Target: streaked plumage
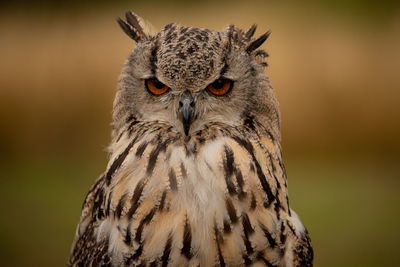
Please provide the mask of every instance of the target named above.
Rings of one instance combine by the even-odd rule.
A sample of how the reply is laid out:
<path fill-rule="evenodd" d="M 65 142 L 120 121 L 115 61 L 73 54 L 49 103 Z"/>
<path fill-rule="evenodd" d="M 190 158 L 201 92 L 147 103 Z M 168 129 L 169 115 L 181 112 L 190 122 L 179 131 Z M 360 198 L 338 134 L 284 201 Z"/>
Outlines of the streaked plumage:
<path fill-rule="evenodd" d="M 119 20 L 121 27 L 137 43 L 121 74 L 114 106 L 112 141 L 110 147 L 110 160 L 105 173 L 98 178 L 85 199 L 70 258 L 69 265 L 158 266 L 312 266 L 313 254 L 308 234 L 297 215 L 289 207 L 287 185 L 280 144 L 279 108 L 272 88 L 264 72 L 266 53 L 258 48 L 268 37 L 268 33 L 254 40 L 255 25 L 247 33 L 231 25 L 224 33 L 170 24 L 153 37 L 143 31 L 141 19 L 128 11 L 127 22 Z M 221 77 L 231 80 L 233 85 L 230 92 L 222 96 L 211 95 L 205 88 Z M 145 80 L 156 78 L 169 87 L 169 91 L 158 97 L 146 91 Z M 185 129 L 182 100 L 189 95 L 193 105 L 189 126 Z"/>

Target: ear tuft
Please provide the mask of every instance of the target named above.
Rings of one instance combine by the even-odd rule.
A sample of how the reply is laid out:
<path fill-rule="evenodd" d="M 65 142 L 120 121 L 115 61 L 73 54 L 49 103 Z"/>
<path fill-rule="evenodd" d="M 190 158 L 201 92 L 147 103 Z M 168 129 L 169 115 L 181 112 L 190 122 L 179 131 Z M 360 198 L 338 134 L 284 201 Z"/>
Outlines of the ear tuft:
<path fill-rule="evenodd" d="M 269 36 L 271 32 L 269 31 L 268 31 L 255 40 L 250 43 L 246 49 L 246 52 L 250 54 L 252 52 L 258 48 L 266 41 Z M 253 28 L 252 26 L 251 30 Z M 255 29 L 254 30 L 255 32 Z M 247 33 L 246 34 L 247 36 Z"/>
<path fill-rule="evenodd" d="M 125 14 L 126 20 L 126 22 L 120 18 L 116 19 L 119 25 L 126 34 L 132 39 L 137 42 L 144 40 L 148 38 L 146 34 L 145 34 L 141 25 L 140 24 L 140 18 L 135 14 L 131 11 L 127 11 Z"/>
<path fill-rule="evenodd" d="M 257 26 L 256 24 L 253 24 L 250 28 L 245 34 L 247 40 L 250 40 L 253 36 L 256 30 Z"/>

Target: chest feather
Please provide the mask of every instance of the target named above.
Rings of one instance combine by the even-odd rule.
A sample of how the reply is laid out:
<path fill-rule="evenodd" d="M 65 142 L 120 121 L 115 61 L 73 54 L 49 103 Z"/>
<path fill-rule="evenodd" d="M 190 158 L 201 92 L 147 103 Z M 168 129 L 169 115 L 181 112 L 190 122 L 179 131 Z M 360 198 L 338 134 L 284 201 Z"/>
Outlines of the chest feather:
<path fill-rule="evenodd" d="M 222 261 L 233 266 L 240 263 L 261 261 L 264 256 L 277 263 L 282 252 L 282 243 L 278 234 L 282 229 L 281 221 L 288 213 L 286 182 L 280 163 L 279 154 L 275 152 L 273 144 L 245 141 L 241 138 L 220 137 L 208 142 L 201 142 L 196 139 L 187 141 L 161 139 L 154 143 L 154 138 L 150 135 L 132 144 L 125 144 L 116 149 L 107 169 L 115 168 L 106 191 L 106 214 L 110 214 L 101 224 L 97 231 L 98 242 L 107 241 L 113 262 L 118 265 L 123 262 L 128 265 L 137 262 L 161 262 L 166 259 L 172 266 L 190 265 L 211 266 Z M 116 163 L 126 151 L 125 159 L 116 167 Z"/>

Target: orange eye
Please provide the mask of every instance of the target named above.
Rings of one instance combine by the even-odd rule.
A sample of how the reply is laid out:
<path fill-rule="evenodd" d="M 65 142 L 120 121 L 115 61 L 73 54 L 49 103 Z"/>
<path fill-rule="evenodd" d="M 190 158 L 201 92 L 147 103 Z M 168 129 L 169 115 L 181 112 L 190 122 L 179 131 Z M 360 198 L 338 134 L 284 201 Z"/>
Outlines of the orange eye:
<path fill-rule="evenodd" d="M 145 85 L 147 89 L 151 94 L 156 95 L 161 95 L 168 91 L 169 87 L 164 84 L 155 78 L 153 78 L 145 80 Z"/>
<path fill-rule="evenodd" d="M 216 80 L 215 81 L 207 86 L 207 89 L 213 94 L 217 96 L 221 96 L 227 94 L 231 89 L 233 85 L 233 82 L 230 80 L 221 78 Z"/>

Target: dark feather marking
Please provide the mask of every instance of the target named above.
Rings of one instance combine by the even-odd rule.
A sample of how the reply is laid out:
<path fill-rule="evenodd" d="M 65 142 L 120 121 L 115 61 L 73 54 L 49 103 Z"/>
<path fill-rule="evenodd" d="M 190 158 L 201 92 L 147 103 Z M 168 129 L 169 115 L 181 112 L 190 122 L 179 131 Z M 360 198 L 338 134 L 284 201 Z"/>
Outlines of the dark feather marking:
<path fill-rule="evenodd" d="M 259 223 L 259 225 L 264 234 L 264 235 L 267 239 L 271 247 L 274 248 L 276 247 L 276 242 L 274 238 L 273 238 L 271 234 L 266 227 L 267 226 L 265 226 L 261 223 Z"/>
<path fill-rule="evenodd" d="M 165 25 L 163 30 L 166 31 L 170 29 L 171 29 L 174 24 L 175 23 L 170 23 L 166 25 Z"/>
<path fill-rule="evenodd" d="M 270 205 L 274 199 L 274 196 L 272 192 L 269 184 L 264 174 L 258 161 L 255 156 L 254 152 L 254 148 L 250 142 L 236 136 L 233 136 L 233 139 L 241 146 L 246 149 L 251 156 L 256 168 L 256 171 L 261 184 L 263 188 L 267 195 L 267 202 L 264 202 L 264 205 L 267 209 Z"/>
<path fill-rule="evenodd" d="M 242 217 L 242 224 L 243 228 L 244 236 L 243 240 L 246 248 L 247 254 L 250 255 L 254 252 L 253 248 L 249 239 L 249 235 L 250 235 L 254 233 L 254 229 L 252 227 L 249 219 L 247 214 L 243 212 Z"/>
<path fill-rule="evenodd" d="M 125 259 L 125 263 L 126 265 L 130 265 L 131 262 L 139 258 L 142 253 L 143 249 L 143 244 L 140 244 L 140 245 L 134 254 L 129 257 L 130 258 Z"/>
<path fill-rule="evenodd" d="M 291 216 L 291 210 L 289 204 L 289 200 L 288 195 L 286 195 L 286 199 L 288 211 L 289 216 Z"/>
<path fill-rule="evenodd" d="M 281 186 L 276 176 L 276 170 L 277 170 L 273 161 L 272 157 L 268 152 L 268 156 L 272 170 L 272 175 L 274 178 L 276 182 L 278 190 L 279 188 L 280 190 Z"/>
<path fill-rule="evenodd" d="M 169 174 L 169 178 L 170 188 L 174 191 L 178 190 L 177 189 L 177 182 L 175 173 L 173 169 L 171 168 L 169 171 L 168 176 Z"/>
<path fill-rule="evenodd" d="M 76 243 L 71 253 L 67 266 L 86 266 L 88 262 L 93 262 L 93 266 L 110 266 L 110 258 L 107 253 L 109 241 L 108 238 L 97 244 L 93 228 L 93 224 L 89 224 L 87 228 L 81 234 L 76 241 Z"/>
<path fill-rule="evenodd" d="M 120 218 L 123 210 L 124 205 L 126 201 L 126 199 L 128 195 L 127 191 L 126 193 L 123 194 L 118 203 L 114 213 L 114 217 Z"/>
<path fill-rule="evenodd" d="M 158 264 L 158 260 L 157 259 L 153 261 L 149 264 L 149 267 L 156 267 Z"/>
<path fill-rule="evenodd" d="M 213 170 L 210 164 L 205 160 L 205 163 L 208 169 L 212 172 L 213 172 Z"/>
<path fill-rule="evenodd" d="M 243 254 L 242 253 L 242 257 L 244 260 L 245 265 L 247 265 L 247 266 L 252 264 L 252 260 L 247 256 L 249 255 Z"/>
<path fill-rule="evenodd" d="M 128 130 L 136 124 L 140 122 L 138 121 L 137 121 L 136 117 L 131 114 L 131 115 L 128 116 L 126 120 L 126 124 L 129 124 L 128 129 Z M 125 132 L 126 134 L 126 131 L 122 131 L 119 135 L 116 141 L 116 142 L 120 142 L 119 141 L 122 137 Z"/>
<path fill-rule="evenodd" d="M 300 239 L 293 251 L 296 256 L 295 258 L 298 260 L 298 265 L 301 266 L 313 266 L 313 262 L 314 254 L 311 244 L 311 242 L 306 229 L 305 233 L 301 235 Z"/>
<path fill-rule="evenodd" d="M 131 207 L 129 211 L 128 212 L 128 219 L 132 218 L 133 215 L 136 211 L 140 204 L 140 198 L 142 194 L 145 184 L 144 180 L 143 179 L 139 181 L 136 186 L 131 200 Z"/>
<path fill-rule="evenodd" d="M 296 233 L 295 230 L 291 225 L 287 219 L 286 222 L 286 223 L 289 228 L 296 237 Z"/>
<path fill-rule="evenodd" d="M 218 253 L 219 265 L 219 266 L 224 267 L 225 267 L 225 263 L 223 255 L 220 247 L 220 243 L 218 241 L 217 232 L 215 232 L 215 236 Z M 216 228 L 213 229 L 216 230 Z"/>
<path fill-rule="evenodd" d="M 184 177 L 182 178 L 187 178 L 187 172 L 185 167 L 183 163 L 184 162 L 181 162 L 180 167 L 182 176 Z"/>
<path fill-rule="evenodd" d="M 221 244 L 224 242 L 223 236 L 222 235 L 218 229 L 217 224 L 215 218 L 214 219 L 214 229 L 216 237 L 216 241 Z"/>
<path fill-rule="evenodd" d="M 92 218 L 94 218 L 101 219 L 104 215 L 103 210 L 102 212 L 101 205 L 103 204 L 104 194 L 104 190 L 103 188 L 99 190 L 98 190 L 95 195 L 94 198 L 94 202 L 92 210 Z"/>
<path fill-rule="evenodd" d="M 284 232 L 285 230 L 285 226 L 283 220 L 281 223 L 280 236 L 280 238 L 281 244 L 285 244 L 286 240 L 286 236 Z"/>
<path fill-rule="evenodd" d="M 164 207 L 166 195 L 167 192 L 165 191 L 164 190 L 160 201 L 159 208 L 159 210 L 162 211 Z"/>
<path fill-rule="evenodd" d="M 254 232 L 254 230 L 250 222 L 250 220 L 247 214 L 248 213 L 243 213 L 242 216 L 242 223 L 245 235 L 247 236 L 253 234 Z"/>
<path fill-rule="evenodd" d="M 126 122 L 126 123 L 130 123 L 132 120 L 136 120 L 135 116 L 132 114 L 131 114 L 127 117 Z"/>
<path fill-rule="evenodd" d="M 152 74 L 155 74 L 157 59 L 157 54 L 159 47 L 159 45 L 157 43 L 152 47 L 151 52 L 150 63 L 152 72 L 154 73 Z"/>
<path fill-rule="evenodd" d="M 129 152 L 133 146 L 136 142 L 139 135 L 137 136 L 136 136 L 126 148 L 117 158 L 111 165 L 109 169 L 106 174 L 106 181 L 107 185 L 109 185 L 111 181 L 112 177 L 115 172 L 122 164 L 129 153 Z"/>
<path fill-rule="evenodd" d="M 197 144 L 195 143 L 194 142 L 193 147 L 192 145 L 190 152 L 191 150 L 192 155 L 196 155 L 198 151 L 197 150 Z"/>
<path fill-rule="evenodd" d="M 100 208 L 98 212 L 97 217 L 98 219 L 102 219 L 104 216 L 104 210 Z"/>
<path fill-rule="evenodd" d="M 263 125 L 262 125 L 258 122 L 257 121 L 257 125 L 263 129 L 265 134 L 266 134 L 271 141 L 275 142 L 275 138 L 267 128 L 263 127 Z"/>
<path fill-rule="evenodd" d="M 257 260 L 258 259 L 264 262 L 264 264 L 268 267 L 277 267 L 277 266 L 272 264 L 266 259 L 265 258 L 260 251 L 257 256 Z"/>
<path fill-rule="evenodd" d="M 128 245 L 132 244 L 131 243 L 131 228 L 130 230 L 131 225 L 131 221 L 129 221 L 126 231 L 125 238 L 124 242 Z"/>
<path fill-rule="evenodd" d="M 250 171 L 254 173 L 255 172 L 255 168 L 253 163 L 250 163 Z"/>
<path fill-rule="evenodd" d="M 106 216 L 109 216 L 110 214 L 110 208 L 111 204 L 112 196 L 113 191 L 111 191 L 108 196 L 106 208 L 106 211 L 105 209 Z"/>
<path fill-rule="evenodd" d="M 242 173 L 241 172 L 239 169 L 235 169 L 236 181 L 237 181 L 239 194 L 238 195 L 239 200 L 243 200 L 246 196 L 246 192 L 243 191 L 244 182 Z"/>
<path fill-rule="evenodd" d="M 227 72 L 228 68 L 228 64 L 226 62 L 226 58 L 224 58 L 224 62 L 225 62 L 224 66 L 222 67 L 220 72 L 220 76 L 222 76 Z"/>
<path fill-rule="evenodd" d="M 151 175 L 155 167 L 155 166 L 159 153 L 165 151 L 167 147 L 167 144 L 172 140 L 167 139 L 166 141 L 159 143 L 150 153 L 147 168 L 146 173 L 147 171 L 147 175 Z"/>
<path fill-rule="evenodd" d="M 273 174 L 273 176 L 277 185 L 277 188 L 280 189 L 281 187 L 281 186 L 275 174 Z"/>
<path fill-rule="evenodd" d="M 231 179 L 231 177 L 233 173 L 235 167 L 234 166 L 234 159 L 233 152 L 230 148 L 229 146 L 225 145 L 224 147 L 225 157 L 224 162 L 225 178 L 228 191 L 230 195 L 237 194 L 235 187 Z"/>
<path fill-rule="evenodd" d="M 118 136 L 116 140 L 116 142 L 117 144 L 122 137 L 125 132 L 126 131 L 122 131 Z"/>
<path fill-rule="evenodd" d="M 193 256 L 191 252 L 191 245 L 192 237 L 190 223 L 189 225 L 188 219 L 186 219 L 184 227 L 183 239 L 182 244 L 183 242 L 183 248 L 182 246 L 181 252 L 187 259 L 191 259 L 192 255 Z"/>
<path fill-rule="evenodd" d="M 201 130 L 199 131 L 197 131 L 196 134 L 197 137 L 201 137 L 203 133 L 203 131 Z"/>
<path fill-rule="evenodd" d="M 157 207 L 154 207 L 140 222 L 136 232 L 135 239 L 139 244 L 141 241 L 141 236 L 143 231 L 144 225 L 145 225 L 149 224 L 153 217 L 157 209 Z"/>
<path fill-rule="evenodd" d="M 132 134 L 133 130 L 133 126 L 139 123 L 139 121 L 135 121 L 137 120 L 133 121 L 129 124 L 129 125 L 127 129 L 128 133 L 129 138 Z"/>
<path fill-rule="evenodd" d="M 256 201 L 254 193 L 255 192 L 251 192 L 251 200 L 250 209 L 253 210 L 256 208 Z"/>
<path fill-rule="evenodd" d="M 223 221 L 224 229 L 224 233 L 229 233 L 231 232 L 231 228 L 228 220 L 224 219 Z"/>
<path fill-rule="evenodd" d="M 200 145 L 201 144 L 202 144 L 206 141 L 205 138 L 201 137 L 198 137 L 197 139 Z"/>
<path fill-rule="evenodd" d="M 275 173 L 276 172 L 276 168 L 273 162 L 272 156 L 268 153 L 268 158 L 273 172 Z"/>
<path fill-rule="evenodd" d="M 236 223 L 238 220 L 238 219 L 235 208 L 234 208 L 233 204 L 229 198 L 227 198 L 226 201 L 226 208 L 229 216 L 232 223 Z"/>
<path fill-rule="evenodd" d="M 275 199 L 274 208 L 276 214 L 276 218 L 277 218 L 279 222 L 281 218 L 280 214 L 280 210 L 282 209 L 281 203 L 278 196 L 279 195 L 279 191 L 276 191 L 276 195 Z"/>
<path fill-rule="evenodd" d="M 278 163 L 281 168 L 284 178 L 286 178 L 286 170 L 283 162 L 282 161 L 281 157 L 278 158 Z"/>
<path fill-rule="evenodd" d="M 280 219 L 280 205 L 279 198 L 276 198 L 276 202 L 274 204 L 274 208 L 277 218 L 278 222 Z"/>
<path fill-rule="evenodd" d="M 140 158 L 143 154 L 148 144 L 148 143 L 149 142 L 145 141 L 141 143 L 138 147 L 136 151 L 136 157 Z"/>
<path fill-rule="evenodd" d="M 269 36 L 271 32 L 269 31 L 268 31 L 255 40 L 251 42 L 247 48 L 246 47 L 246 52 L 250 54 L 252 52 L 262 45 L 267 39 Z"/>
<path fill-rule="evenodd" d="M 244 121 L 244 126 L 248 127 L 249 128 L 254 131 L 255 129 L 254 120 L 254 116 L 248 115 L 246 115 L 246 117 Z"/>
<path fill-rule="evenodd" d="M 254 67 L 255 66 L 251 66 L 249 69 L 249 71 L 254 78 L 257 74 L 258 73 Z"/>
<path fill-rule="evenodd" d="M 161 259 L 162 261 L 162 267 L 167 267 L 168 265 L 169 258 L 171 250 L 172 241 L 172 237 L 170 233 L 168 239 L 164 248 L 163 254 Z"/>
<path fill-rule="evenodd" d="M 85 205 L 87 202 L 87 200 L 90 194 L 94 192 L 93 191 L 97 189 L 97 188 L 101 181 L 102 182 L 103 182 L 105 177 L 106 176 L 102 175 L 101 178 L 100 178 L 96 181 L 94 185 L 92 185 L 85 197 L 85 199 L 83 203 L 82 204 L 81 210 L 82 209 L 84 209 Z"/>

